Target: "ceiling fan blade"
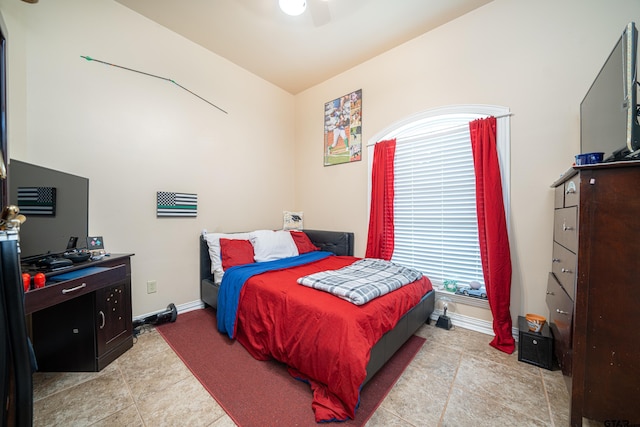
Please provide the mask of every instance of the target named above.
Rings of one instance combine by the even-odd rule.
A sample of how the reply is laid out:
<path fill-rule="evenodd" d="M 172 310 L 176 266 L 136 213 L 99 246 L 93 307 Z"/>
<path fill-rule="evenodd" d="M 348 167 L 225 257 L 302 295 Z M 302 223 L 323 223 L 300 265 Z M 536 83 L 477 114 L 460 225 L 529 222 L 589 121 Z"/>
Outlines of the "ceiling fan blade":
<path fill-rule="evenodd" d="M 307 0 L 308 6 L 315 26 L 321 26 L 326 24 L 331 21 L 331 16 L 329 8 L 329 2 L 325 0 Z"/>

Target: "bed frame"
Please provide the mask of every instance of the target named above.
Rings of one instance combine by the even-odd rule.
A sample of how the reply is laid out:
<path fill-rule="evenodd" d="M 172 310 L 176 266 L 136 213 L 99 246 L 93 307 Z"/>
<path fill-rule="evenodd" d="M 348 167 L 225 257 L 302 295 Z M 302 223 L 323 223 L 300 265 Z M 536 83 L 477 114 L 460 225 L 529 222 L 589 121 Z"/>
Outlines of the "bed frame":
<path fill-rule="evenodd" d="M 365 383 L 369 381 L 395 353 L 424 323 L 428 323 L 430 316 L 434 310 L 435 298 L 435 292 L 432 290 L 413 308 L 399 321 L 395 328 L 386 333 L 372 348 L 370 360 L 367 366 L 367 375 Z M 331 252 L 337 255 L 343 255 L 354 256 L 354 234 L 350 232 L 344 232 L 313 230 L 304 230 L 312 242 L 322 250 Z M 205 305 L 216 309 L 219 285 L 215 285 L 211 272 L 211 265 L 207 243 L 203 236 L 200 236 L 200 281 L 201 299 Z"/>

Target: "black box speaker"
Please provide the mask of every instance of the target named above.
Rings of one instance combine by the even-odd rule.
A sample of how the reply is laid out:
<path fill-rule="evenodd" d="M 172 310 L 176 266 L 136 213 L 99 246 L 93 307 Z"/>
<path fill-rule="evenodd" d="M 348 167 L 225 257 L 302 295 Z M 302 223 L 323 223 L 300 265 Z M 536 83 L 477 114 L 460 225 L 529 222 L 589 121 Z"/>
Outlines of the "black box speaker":
<path fill-rule="evenodd" d="M 546 321 L 540 332 L 533 332 L 529 330 L 525 317 L 519 315 L 518 320 L 519 335 L 518 350 L 518 360 L 550 370 L 552 369 L 553 363 L 553 336 L 547 322 Z"/>

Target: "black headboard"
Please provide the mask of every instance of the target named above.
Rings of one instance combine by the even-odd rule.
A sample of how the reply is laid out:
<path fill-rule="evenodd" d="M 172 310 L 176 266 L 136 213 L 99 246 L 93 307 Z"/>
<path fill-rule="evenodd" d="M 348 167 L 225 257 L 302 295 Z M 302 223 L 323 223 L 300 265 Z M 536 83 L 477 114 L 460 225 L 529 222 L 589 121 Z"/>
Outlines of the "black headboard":
<path fill-rule="evenodd" d="M 317 230 L 304 230 L 314 245 L 318 247 L 323 251 L 331 252 L 337 255 L 344 255 L 353 256 L 354 252 L 354 232 L 344 232 Z M 207 242 L 204 237 L 200 234 L 200 279 L 207 279 L 211 278 L 211 263 L 209 255 Z"/>
<path fill-rule="evenodd" d="M 325 230 L 303 230 L 309 237 L 313 244 L 320 248 L 323 251 L 331 252 L 337 255 L 343 255 L 354 256 L 354 233 L 350 232 L 324 231 Z"/>

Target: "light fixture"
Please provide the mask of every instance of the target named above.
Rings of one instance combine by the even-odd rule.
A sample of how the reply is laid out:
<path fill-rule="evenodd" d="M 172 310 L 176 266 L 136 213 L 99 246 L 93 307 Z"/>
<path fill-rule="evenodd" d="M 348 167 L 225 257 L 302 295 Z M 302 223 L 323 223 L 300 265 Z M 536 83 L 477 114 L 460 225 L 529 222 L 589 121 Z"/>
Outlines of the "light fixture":
<path fill-rule="evenodd" d="M 305 11 L 306 7 L 306 0 L 279 0 L 279 5 L 282 11 L 287 14 L 293 16 L 297 16 L 301 14 Z"/>

